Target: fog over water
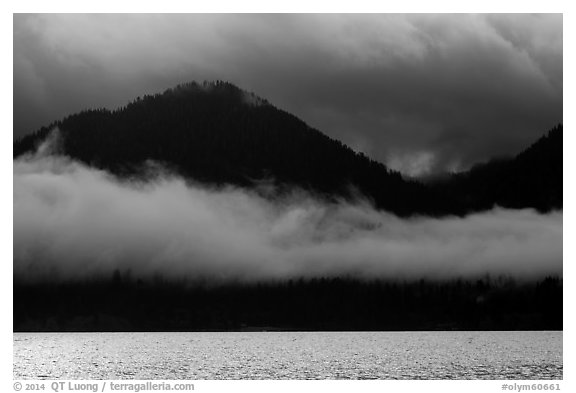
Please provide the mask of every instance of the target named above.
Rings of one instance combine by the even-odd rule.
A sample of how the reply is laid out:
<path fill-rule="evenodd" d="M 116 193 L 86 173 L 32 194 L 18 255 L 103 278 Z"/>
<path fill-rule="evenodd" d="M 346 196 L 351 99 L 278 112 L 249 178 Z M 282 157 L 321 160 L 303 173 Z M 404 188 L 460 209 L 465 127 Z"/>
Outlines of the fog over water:
<path fill-rule="evenodd" d="M 562 274 L 562 211 L 543 214 L 530 210 L 508 210 L 497 207 L 490 211 L 459 217 L 435 218 L 425 217 L 401 218 L 375 209 L 365 200 L 327 204 L 300 190 L 280 199 L 270 199 L 252 191 L 230 187 L 216 189 L 188 182 L 165 172 L 150 182 L 121 181 L 107 173 L 47 152 L 45 145 L 35 154 L 14 160 L 14 277 L 31 279 L 86 278 L 98 275 L 109 276 L 114 270 L 129 271 L 136 277 L 153 276 L 250 280 L 347 275 L 372 278 L 446 278 L 509 275 L 520 279 Z"/>

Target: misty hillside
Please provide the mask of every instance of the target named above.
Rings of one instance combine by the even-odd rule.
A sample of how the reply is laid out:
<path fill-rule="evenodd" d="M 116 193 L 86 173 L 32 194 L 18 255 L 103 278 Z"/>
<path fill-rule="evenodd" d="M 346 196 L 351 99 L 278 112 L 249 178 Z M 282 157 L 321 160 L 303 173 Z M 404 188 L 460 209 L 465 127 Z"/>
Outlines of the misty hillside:
<path fill-rule="evenodd" d="M 513 160 L 480 166 L 465 174 L 456 175 L 446 181 L 429 186 L 404 178 L 398 173 L 310 127 L 296 117 L 271 105 L 266 101 L 231 84 L 219 81 L 214 83 L 189 83 L 152 96 L 139 97 L 127 106 L 112 111 L 104 109 L 84 111 L 56 122 L 14 143 L 14 157 L 33 151 L 54 127 L 59 127 L 61 140 L 60 152 L 89 165 L 109 171 L 120 176 L 140 175 L 143 163 L 150 161 L 159 162 L 186 178 L 212 185 L 231 184 L 247 188 L 271 180 L 282 189 L 301 188 L 325 198 L 352 198 L 359 193 L 369 198 L 376 207 L 403 216 L 415 214 L 436 215 L 459 214 L 492 208 L 494 204 L 515 208 L 533 207 L 543 211 L 562 207 L 562 155 L 561 126 Z"/>
<path fill-rule="evenodd" d="M 512 159 L 494 161 L 484 164 L 477 165 L 467 172 L 451 176 L 447 181 L 439 182 L 433 186 L 438 190 L 452 195 L 460 200 L 470 209 L 477 211 L 492 208 L 495 204 L 507 208 L 517 208 L 532 207 L 543 212 L 562 208 L 563 174 L 562 134 L 563 128 L 561 124 L 552 129 L 531 146 Z"/>

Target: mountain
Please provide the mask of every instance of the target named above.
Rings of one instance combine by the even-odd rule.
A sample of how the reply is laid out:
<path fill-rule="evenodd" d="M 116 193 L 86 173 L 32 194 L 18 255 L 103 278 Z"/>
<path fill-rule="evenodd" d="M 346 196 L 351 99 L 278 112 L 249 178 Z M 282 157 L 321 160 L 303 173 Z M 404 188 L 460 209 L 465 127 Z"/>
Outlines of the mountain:
<path fill-rule="evenodd" d="M 531 207 L 543 212 L 562 208 L 563 198 L 563 157 L 562 150 L 563 142 L 562 138 L 563 126 L 559 125 L 552 129 L 531 146 L 512 159 L 502 160 L 496 160 L 483 164 L 477 165 L 467 172 L 456 174 L 443 181 L 433 184 L 433 188 L 441 192 L 451 195 L 464 203 L 467 208 L 475 211 L 489 209 L 496 205 L 512 209 Z"/>
<path fill-rule="evenodd" d="M 185 178 L 212 185 L 231 184 L 242 187 L 252 187 L 266 181 L 274 181 L 279 191 L 299 187 L 326 199 L 345 198 L 351 199 L 360 194 L 370 199 L 377 208 L 403 216 L 418 214 L 438 216 L 449 214 L 462 215 L 472 211 L 488 209 L 495 204 L 513 208 L 534 207 L 544 211 L 562 207 L 562 155 L 561 126 L 511 161 L 480 166 L 467 173 L 451 176 L 448 180 L 427 185 L 403 177 L 398 173 L 312 128 L 296 117 L 275 107 L 266 101 L 229 83 L 219 81 L 200 84 L 194 82 L 177 86 L 162 93 L 137 99 L 126 106 L 112 111 L 105 109 L 89 110 L 69 116 L 15 142 L 13 148 L 15 158 L 32 151 L 57 127 L 60 131 L 61 153 L 89 165 L 103 169 L 122 177 L 142 175 L 142 164 L 150 160 L 161 163 Z"/>
<path fill-rule="evenodd" d="M 315 130 L 294 116 L 276 108 L 267 102 L 228 83 L 218 82 L 201 84 L 193 83 L 185 84 L 156 95 L 139 98 L 126 106 L 113 111 L 103 109 L 86 111 L 70 116 L 14 143 L 14 157 L 33 150 L 55 126 L 60 129 L 61 152 L 84 163 L 123 176 L 137 176 L 144 161 L 158 161 L 186 178 L 214 185 L 231 184 L 248 188 L 263 181 L 272 180 L 283 188 L 299 187 L 326 198 L 352 198 L 359 193 L 371 198 L 377 207 L 401 215 L 416 213 L 429 214 L 444 214 L 451 209 L 450 204 L 435 197 L 431 191 L 417 182 L 404 180 L 401 175 Z"/>

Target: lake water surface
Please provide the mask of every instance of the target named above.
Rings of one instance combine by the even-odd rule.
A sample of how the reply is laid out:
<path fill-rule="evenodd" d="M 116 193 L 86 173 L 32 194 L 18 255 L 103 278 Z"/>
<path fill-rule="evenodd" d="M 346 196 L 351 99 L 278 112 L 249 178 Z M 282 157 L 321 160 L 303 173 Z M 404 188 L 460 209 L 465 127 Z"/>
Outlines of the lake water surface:
<path fill-rule="evenodd" d="M 276 379 L 562 379 L 563 372 L 562 349 L 562 332 L 212 332 L 195 332 L 191 333 L 15 333 L 13 378 L 18 379 Z"/>

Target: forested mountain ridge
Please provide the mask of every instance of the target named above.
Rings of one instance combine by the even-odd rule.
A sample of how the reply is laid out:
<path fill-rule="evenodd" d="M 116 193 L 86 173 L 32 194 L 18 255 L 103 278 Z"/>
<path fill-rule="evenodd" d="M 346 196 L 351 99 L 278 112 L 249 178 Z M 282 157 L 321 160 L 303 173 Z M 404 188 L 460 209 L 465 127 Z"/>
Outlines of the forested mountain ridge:
<path fill-rule="evenodd" d="M 520 208 L 531 207 L 543 212 L 562 208 L 563 204 L 563 127 L 560 123 L 528 148 L 513 158 L 504 160 L 496 160 L 483 164 L 476 165 L 469 171 L 453 175 L 447 179 L 432 185 L 439 191 L 453 196 L 464 203 L 467 208 L 475 211 L 488 209 L 496 205 L 507 208 Z"/>
<path fill-rule="evenodd" d="M 488 209 L 497 204 L 514 208 L 533 207 L 544 211 L 562 207 L 561 127 L 507 164 L 486 166 L 466 174 L 452 176 L 449 180 L 429 185 L 403 178 L 400 174 L 310 127 L 298 118 L 273 106 L 266 101 L 229 83 L 219 82 L 198 84 L 194 82 L 177 86 L 162 93 L 137 99 L 126 106 L 112 111 L 105 109 L 89 110 L 69 116 L 15 142 L 14 158 L 33 150 L 57 126 L 61 137 L 61 153 L 92 166 L 106 170 L 120 176 L 138 175 L 143 163 L 150 160 L 160 162 L 186 178 L 212 185 L 231 184 L 248 188 L 264 180 L 272 180 L 282 188 L 298 187 L 325 198 L 354 198 L 357 192 L 371 200 L 377 208 L 403 216 L 418 214 L 438 216 L 449 214 L 462 215 L 469 212 Z M 509 179 L 520 179 L 522 193 L 534 193 L 534 197 L 503 191 L 499 178 L 505 179 L 510 188 L 515 183 Z M 545 181 L 550 170 L 554 175 Z M 548 169 L 548 161 L 554 164 Z M 497 187 L 489 191 L 485 187 Z"/>
<path fill-rule="evenodd" d="M 153 96 L 140 97 L 126 106 L 113 111 L 103 109 L 86 111 L 70 116 L 14 143 L 14 157 L 33 150 L 54 126 L 60 129 L 62 153 L 87 164 L 121 175 L 137 174 L 142 163 L 148 160 L 160 162 L 185 177 L 208 184 L 250 186 L 264 179 L 289 188 L 296 186 L 321 196 L 351 198 L 357 192 L 371 199 L 377 207 L 401 215 L 446 213 L 452 209 L 452 205 L 435 196 L 424 186 L 416 182 L 404 180 L 400 173 L 391 171 L 383 165 L 355 152 L 341 143 L 306 125 L 303 121 L 228 83 L 218 82 L 205 84 L 189 83 Z"/>

